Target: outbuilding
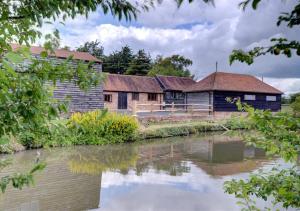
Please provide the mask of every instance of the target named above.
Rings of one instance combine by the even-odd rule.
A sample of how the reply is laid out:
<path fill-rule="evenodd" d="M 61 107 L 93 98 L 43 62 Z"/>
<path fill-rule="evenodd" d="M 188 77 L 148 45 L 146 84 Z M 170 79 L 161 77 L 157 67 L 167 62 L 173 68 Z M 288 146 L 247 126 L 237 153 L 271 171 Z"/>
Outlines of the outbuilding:
<path fill-rule="evenodd" d="M 283 93 L 279 90 L 273 87 L 253 76 L 244 74 L 239 74 L 223 72 L 214 72 L 198 82 L 189 87 L 185 89 L 186 95 L 186 100 L 187 104 L 207 104 L 212 105 L 213 110 L 214 114 L 222 117 L 223 116 L 231 115 L 231 112 L 236 112 L 238 111 L 237 107 L 234 103 L 230 103 L 226 100 L 228 97 L 232 98 L 239 99 L 243 102 L 248 104 L 252 106 L 257 109 L 266 110 L 270 110 L 275 112 L 281 110 L 281 96 Z"/>
<path fill-rule="evenodd" d="M 163 101 L 163 91 L 160 86 L 155 77 L 141 76 L 126 75 L 114 74 L 107 74 L 105 82 L 103 86 L 104 92 L 104 107 L 111 111 L 118 110 L 127 110 L 131 111 L 135 103 L 144 106 L 139 106 L 138 110 L 148 110 L 152 109 L 157 110 L 163 109 L 161 105 Z"/>

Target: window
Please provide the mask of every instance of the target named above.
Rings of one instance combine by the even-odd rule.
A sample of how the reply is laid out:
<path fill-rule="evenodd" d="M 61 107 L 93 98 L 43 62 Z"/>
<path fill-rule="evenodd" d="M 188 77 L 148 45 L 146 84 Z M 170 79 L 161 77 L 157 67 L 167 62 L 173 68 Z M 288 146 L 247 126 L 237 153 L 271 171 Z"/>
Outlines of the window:
<path fill-rule="evenodd" d="M 276 101 L 276 96 L 266 96 L 266 101 Z"/>
<path fill-rule="evenodd" d="M 157 101 L 157 94 L 155 93 L 149 93 L 148 96 L 148 101 Z"/>
<path fill-rule="evenodd" d="M 254 95 L 244 95 L 244 100 L 247 100 L 251 101 L 256 100 L 256 96 Z"/>
<path fill-rule="evenodd" d="M 107 102 L 112 102 L 112 95 L 110 94 L 104 94 L 104 101 Z"/>
<path fill-rule="evenodd" d="M 184 97 L 183 94 L 184 93 L 178 92 L 172 92 L 171 95 L 173 99 L 180 99 Z"/>
<path fill-rule="evenodd" d="M 134 100 L 138 101 L 139 99 L 139 93 L 132 93 L 132 100 Z"/>

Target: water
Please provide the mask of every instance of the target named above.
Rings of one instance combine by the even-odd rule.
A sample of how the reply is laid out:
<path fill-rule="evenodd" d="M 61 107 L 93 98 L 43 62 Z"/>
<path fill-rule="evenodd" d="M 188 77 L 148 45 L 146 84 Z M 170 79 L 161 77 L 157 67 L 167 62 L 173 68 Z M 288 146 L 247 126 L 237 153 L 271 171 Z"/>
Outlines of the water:
<path fill-rule="evenodd" d="M 46 161 L 47 165 L 46 169 L 35 177 L 36 186 L 26 187 L 21 191 L 10 188 L 0 198 L 0 210 L 17 210 L 26 211 L 49 210 L 53 211 L 66 210 L 127 210 L 131 211 L 138 210 L 176 210 L 180 211 L 187 210 L 241 210 L 234 197 L 224 193 L 223 182 L 235 178 L 246 178 L 250 173 L 260 168 L 268 168 L 282 162 L 277 159 L 267 159 L 263 151 L 255 148 L 246 146 L 239 138 L 220 134 L 202 134 L 198 136 L 180 137 L 129 144 L 109 146 L 83 146 L 67 148 L 57 148 L 45 150 L 38 150 L 41 154 L 40 160 Z M 26 171 L 35 163 L 37 150 L 23 152 L 11 156 L 14 164 L 2 170 L 1 177 L 5 172 Z M 258 201 L 260 207 L 269 206 L 269 202 Z"/>

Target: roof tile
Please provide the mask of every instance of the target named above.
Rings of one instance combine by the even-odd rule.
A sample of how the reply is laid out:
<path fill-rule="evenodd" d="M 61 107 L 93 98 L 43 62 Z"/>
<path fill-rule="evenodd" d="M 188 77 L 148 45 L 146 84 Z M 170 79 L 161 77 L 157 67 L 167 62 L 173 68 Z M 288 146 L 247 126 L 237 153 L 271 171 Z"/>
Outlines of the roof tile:
<path fill-rule="evenodd" d="M 261 93 L 282 94 L 281 91 L 267 84 L 253 76 L 249 75 L 221 72 L 215 72 L 206 77 L 200 81 L 184 90 L 187 92 L 208 91 L 237 91 L 246 92 Z"/>
<path fill-rule="evenodd" d="M 52 56 L 60 58 L 68 58 L 69 56 L 73 56 L 74 59 L 88 61 L 100 62 L 102 61 L 98 59 L 90 54 L 86 52 L 69 51 L 67 50 L 62 49 L 58 49 L 54 51 L 54 55 L 49 55 Z M 45 50 L 43 47 L 35 46 L 31 46 L 30 49 L 31 53 L 37 55 L 41 54 L 41 52 Z M 20 45 L 16 44 L 11 44 L 12 49 L 15 50 L 16 50 L 21 47 Z"/>
<path fill-rule="evenodd" d="M 107 74 L 107 77 L 104 84 L 104 91 L 113 91 L 134 92 L 155 93 L 161 93 L 163 92 L 159 84 L 155 78 L 154 77 L 140 76 L 127 75 L 111 74 Z"/>

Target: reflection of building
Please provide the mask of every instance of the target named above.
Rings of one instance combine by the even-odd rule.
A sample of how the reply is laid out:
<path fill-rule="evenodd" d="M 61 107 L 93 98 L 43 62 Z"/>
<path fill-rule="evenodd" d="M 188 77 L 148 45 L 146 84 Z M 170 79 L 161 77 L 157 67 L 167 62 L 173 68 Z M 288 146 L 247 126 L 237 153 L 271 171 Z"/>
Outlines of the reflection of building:
<path fill-rule="evenodd" d="M 251 147 L 247 147 L 240 139 L 236 138 L 216 135 L 203 138 L 205 140 L 191 140 L 191 137 L 188 137 L 188 140 L 183 142 L 174 143 L 167 142 L 163 144 L 161 143 L 141 146 L 139 149 L 140 158 L 137 163 L 137 169 L 141 166 L 148 166 L 150 165 L 159 169 L 157 170 L 163 170 L 171 172 L 175 167 L 182 170 L 187 170 L 183 165 L 180 169 L 178 162 L 189 160 L 206 172 L 211 175 L 216 176 L 235 174 L 248 171 L 251 171 L 259 167 L 263 159 L 259 159 L 264 156 L 264 151 Z M 245 160 L 245 158 L 249 159 L 251 160 Z"/>
<path fill-rule="evenodd" d="M 33 211 L 42 211 L 46 210 L 57 211 L 68 211 L 85 210 L 99 207 L 99 205 L 102 173 L 95 176 L 91 176 L 86 174 L 72 174 L 68 168 L 67 163 L 60 160 L 47 163 L 46 169 L 35 177 L 35 183 L 36 185 L 29 188 L 26 187 L 22 190 L 9 188 L 0 198 L 0 210 L 10 210 Z"/>

